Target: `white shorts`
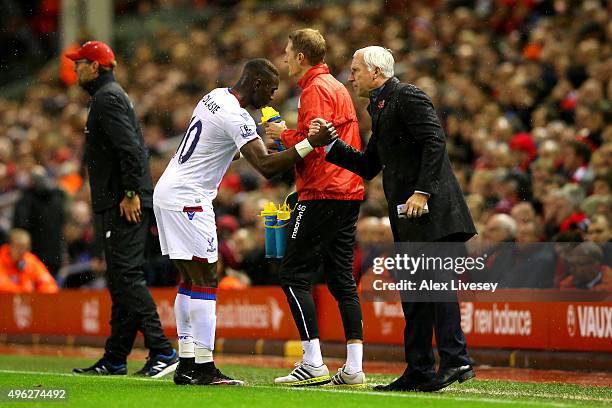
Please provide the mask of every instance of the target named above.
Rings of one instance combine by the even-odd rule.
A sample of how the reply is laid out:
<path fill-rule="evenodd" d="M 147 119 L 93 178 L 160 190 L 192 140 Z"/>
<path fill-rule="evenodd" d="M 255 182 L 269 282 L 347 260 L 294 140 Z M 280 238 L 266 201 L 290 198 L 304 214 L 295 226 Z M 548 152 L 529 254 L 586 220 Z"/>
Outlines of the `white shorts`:
<path fill-rule="evenodd" d="M 182 211 L 167 210 L 154 205 L 154 210 L 159 234 L 161 250 L 163 255 L 169 255 L 170 259 L 183 260 L 192 260 L 211 263 L 217 262 L 218 256 L 217 236 L 214 210 L 209 207 L 202 207 L 186 208 Z"/>

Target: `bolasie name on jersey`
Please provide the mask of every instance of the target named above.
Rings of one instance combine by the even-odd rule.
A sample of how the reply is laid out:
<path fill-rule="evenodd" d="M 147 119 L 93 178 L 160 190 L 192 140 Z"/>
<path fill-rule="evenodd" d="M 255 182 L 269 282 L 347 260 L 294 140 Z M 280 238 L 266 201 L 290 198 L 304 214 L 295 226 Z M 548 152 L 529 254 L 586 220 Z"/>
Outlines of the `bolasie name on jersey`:
<path fill-rule="evenodd" d="M 213 114 L 215 114 L 220 108 L 220 106 L 213 100 L 211 95 L 207 94 L 203 99 L 202 102 L 205 107 Z"/>

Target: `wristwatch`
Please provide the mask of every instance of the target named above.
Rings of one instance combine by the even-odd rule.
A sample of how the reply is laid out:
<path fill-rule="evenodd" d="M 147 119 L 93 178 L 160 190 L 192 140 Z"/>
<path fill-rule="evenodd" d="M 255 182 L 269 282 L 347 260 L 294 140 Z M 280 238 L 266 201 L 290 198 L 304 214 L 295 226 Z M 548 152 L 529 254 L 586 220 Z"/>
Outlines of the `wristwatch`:
<path fill-rule="evenodd" d="M 129 198 L 127 199 L 133 199 L 136 194 L 136 192 L 132 190 L 126 190 L 125 193 L 125 197 Z"/>

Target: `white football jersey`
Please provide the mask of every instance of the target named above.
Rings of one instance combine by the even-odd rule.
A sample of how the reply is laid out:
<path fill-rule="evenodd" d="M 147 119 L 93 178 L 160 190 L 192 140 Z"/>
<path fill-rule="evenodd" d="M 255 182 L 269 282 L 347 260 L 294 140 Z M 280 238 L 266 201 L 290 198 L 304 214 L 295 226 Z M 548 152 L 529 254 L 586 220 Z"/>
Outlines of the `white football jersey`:
<path fill-rule="evenodd" d="M 212 201 L 217 196 L 218 187 L 234 156 L 244 144 L 259 137 L 256 131 L 256 124 L 248 112 L 240 106 L 238 99 L 226 88 L 217 88 L 203 97 L 194 110 L 190 124 L 175 154 L 155 187 L 153 199 L 155 205 L 168 210 L 183 211 L 184 207 L 212 206 Z"/>

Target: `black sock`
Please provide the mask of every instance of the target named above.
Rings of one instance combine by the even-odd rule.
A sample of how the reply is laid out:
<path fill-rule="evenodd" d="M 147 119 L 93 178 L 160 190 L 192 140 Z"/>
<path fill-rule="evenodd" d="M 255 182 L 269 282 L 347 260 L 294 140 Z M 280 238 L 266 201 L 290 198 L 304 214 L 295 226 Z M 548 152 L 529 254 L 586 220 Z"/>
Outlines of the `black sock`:
<path fill-rule="evenodd" d="M 208 371 L 214 370 L 216 368 L 213 360 L 212 362 L 201 363 L 197 363 L 195 364 L 198 369 L 205 372 Z"/>
<path fill-rule="evenodd" d="M 195 365 L 195 357 L 186 358 L 184 357 L 179 357 L 179 366 L 180 366 L 182 370 L 187 369 L 192 369 Z"/>

